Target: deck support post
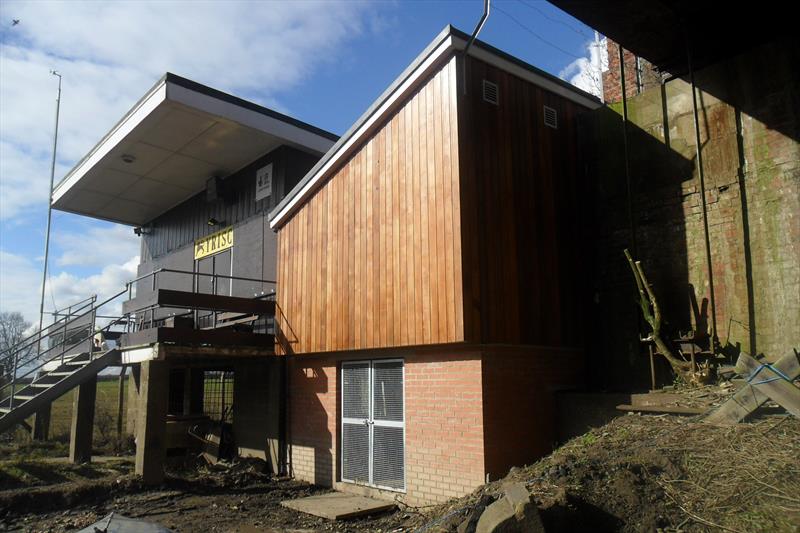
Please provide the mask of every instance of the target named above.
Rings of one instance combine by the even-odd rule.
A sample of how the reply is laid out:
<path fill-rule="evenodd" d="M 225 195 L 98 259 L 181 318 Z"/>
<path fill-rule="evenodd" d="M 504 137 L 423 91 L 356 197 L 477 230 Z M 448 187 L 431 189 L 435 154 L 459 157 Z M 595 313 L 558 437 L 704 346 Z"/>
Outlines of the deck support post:
<path fill-rule="evenodd" d="M 49 438 L 49 434 L 51 415 L 52 403 L 48 403 L 35 413 L 32 427 L 31 436 L 32 440 L 39 441 L 47 441 Z"/>
<path fill-rule="evenodd" d="M 77 387 L 74 393 L 70 439 L 69 458 L 70 462 L 78 464 L 92 461 L 91 460 L 97 380 L 96 375 Z"/>
<path fill-rule="evenodd" d="M 136 436 L 136 423 L 138 415 L 140 383 L 140 364 L 132 364 L 130 367 L 130 376 L 128 380 L 126 428 L 126 433 L 131 436 Z"/>
<path fill-rule="evenodd" d="M 163 361 L 150 360 L 142 362 L 140 366 L 139 387 L 139 403 L 137 411 L 135 473 L 143 478 L 145 484 L 153 485 L 161 483 L 164 477 L 164 465 L 166 453 L 166 418 L 168 409 L 169 369 L 168 364 Z"/>

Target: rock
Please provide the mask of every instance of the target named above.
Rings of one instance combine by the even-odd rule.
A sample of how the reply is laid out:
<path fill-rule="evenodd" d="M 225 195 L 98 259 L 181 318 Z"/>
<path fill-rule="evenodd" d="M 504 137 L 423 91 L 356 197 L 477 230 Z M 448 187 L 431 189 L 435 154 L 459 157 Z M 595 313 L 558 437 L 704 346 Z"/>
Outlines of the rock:
<path fill-rule="evenodd" d="M 521 483 L 508 483 L 503 485 L 505 496 L 487 507 L 481 515 L 476 528 L 476 533 L 545 533 L 537 508 L 531 501 L 526 487 Z"/>
<path fill-rule="evenodd" d="M 480 517 L 486 508 L 488 506 L 494 501 L 492 497 L 484 493 L 479 500 L 475 503 L 466 519 L 457 527 L 457 533 L 475 533 L 477 524 Z"/>

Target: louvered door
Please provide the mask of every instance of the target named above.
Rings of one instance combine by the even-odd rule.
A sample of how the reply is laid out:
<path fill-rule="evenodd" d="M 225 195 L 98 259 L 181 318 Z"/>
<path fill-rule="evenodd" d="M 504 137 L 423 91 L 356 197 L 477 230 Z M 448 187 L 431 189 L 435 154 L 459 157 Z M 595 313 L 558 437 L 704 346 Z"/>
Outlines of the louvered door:
<path fill-rule="evenodd" d="M 342 480 L 396 490 L 405 489 L 404 448 L 404 389 L 402 360 L 377 360 L 342 363 Z"/>

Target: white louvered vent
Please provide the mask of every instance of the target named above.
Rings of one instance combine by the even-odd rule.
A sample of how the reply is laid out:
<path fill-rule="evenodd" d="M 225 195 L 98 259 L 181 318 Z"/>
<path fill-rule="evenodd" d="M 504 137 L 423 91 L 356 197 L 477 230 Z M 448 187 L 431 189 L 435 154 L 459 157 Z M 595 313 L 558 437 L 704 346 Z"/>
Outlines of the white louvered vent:
<path fill-rule="evenodd" d="M 552 108 L 547 106 L 543 106 L 544 116 L 544 124 L 549 127 L 556 129 L 558 129 L 558 118 L 557 111 Z"/>
<path fill-rule="evenodd" d="M 373 418 L 374 422 L 373 433 L 373 485 L 396 489 L 404 489 L 404 444 L 403 439 L 404 431 L 402 425 L 404 418 L 403 377 L 403 363 L 399 361 L 375 361 L 373 365 Z"/>
<path fill-rule="evenodd" d="M 405 433 L 404 374 L 402 360 L 376 360 L 372 361 L 343 362 L 341 375 L 342 397 L 342 438 L 341 469 L 343 481 L 366 484 L 384 489 L 405 490 L 405 454 L 404 437 Z"/>
<path fill-rule="evenodd" d="M 496 84 L 484 79 L 482 82 L 482 88 L 483 100 L 494 105 L 499 105 L 499 95 L 498 88 L 497 84 Z"/>
<path fill-rule="evenodd" d="M 370 408 L 370 366 L 368 362 L 343 365 L 342 370 L 343 419 L 342 432 L 342 478 L 347 481 L 369 483 L 369 470 L 370 430 L 369 425 L 365 423 L 368 419 Z"/>

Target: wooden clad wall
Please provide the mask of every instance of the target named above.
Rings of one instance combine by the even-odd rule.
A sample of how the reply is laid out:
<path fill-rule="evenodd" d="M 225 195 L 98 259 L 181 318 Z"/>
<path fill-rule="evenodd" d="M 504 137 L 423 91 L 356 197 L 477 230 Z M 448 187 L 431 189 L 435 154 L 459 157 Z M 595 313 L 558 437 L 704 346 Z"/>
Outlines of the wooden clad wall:
<path fill-rule="evenodd" d="M 547 346 L 580 346 L 583 327 L 581 321 L 586 275 L 584 268 L 586 260 L 581 257 L 582 227 L 585 217 L 584 196 L 578 162 L 576 116 L 585 108 L 471 57 L 467 65 L 468 90 L 460 107 L 462 188 L 462 232 L 465 321 L 465 339 L 471 342 L 542 345 Z M 485 79 L 498 85 L 499 106 L 483 101 L 482 83 Z M 545 126 L 543 120 L 544 104 L 558 111 L 558 130 Z"/>
<path fill-rule="evenodd" d="M 463 341 L 463 324 L 459 190 L 456 61 L 452 57 L 385 121 L 291 219 L 279 231 L 278 254 L 279 350 L 291 353 L 304 353 Z"/>

